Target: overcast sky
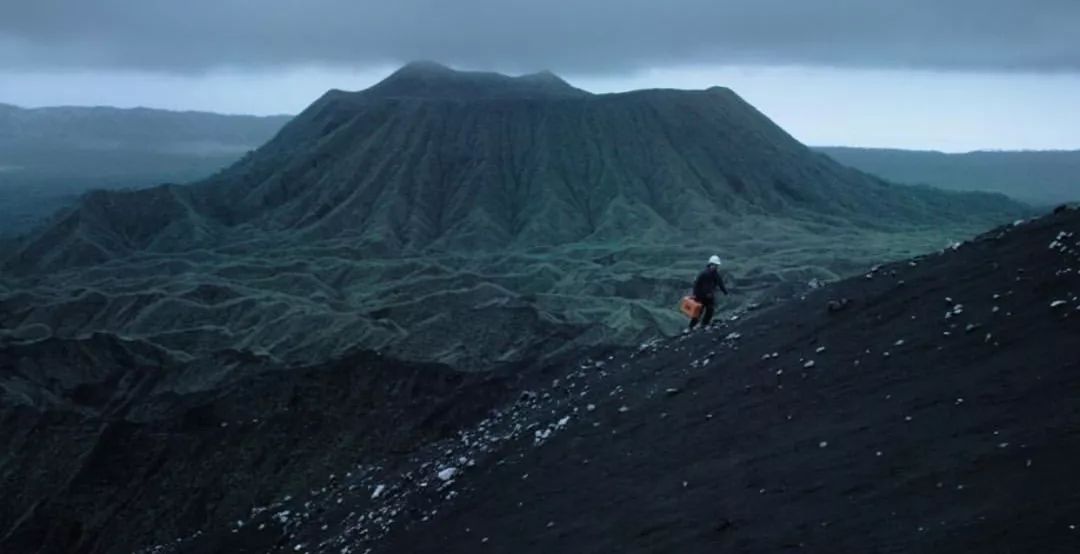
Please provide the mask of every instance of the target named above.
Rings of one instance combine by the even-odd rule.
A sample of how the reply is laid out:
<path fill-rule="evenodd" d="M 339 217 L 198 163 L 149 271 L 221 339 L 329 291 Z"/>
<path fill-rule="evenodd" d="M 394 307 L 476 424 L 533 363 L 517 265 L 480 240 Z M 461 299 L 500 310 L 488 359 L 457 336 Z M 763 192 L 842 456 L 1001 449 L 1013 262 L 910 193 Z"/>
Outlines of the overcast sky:
<path fill-rule="evenodd" d="M 0 6 L 0 101 L 24 106 L 69 105 L 144 106 L 242 113 L 296 113 L 328 88 L 360 89 L 370 85 L 407 60 L 432 59 L 456 67 L 517 73 L 548 69 L 595 93 L 650 87 L 702 88 L 713 85 L 728 85 L 806 143 L 960 150 L 983 148 L 1080 148 L 1080 13 L 1080 0 L 436 0 L 92 0 L 5 0 Z"/>

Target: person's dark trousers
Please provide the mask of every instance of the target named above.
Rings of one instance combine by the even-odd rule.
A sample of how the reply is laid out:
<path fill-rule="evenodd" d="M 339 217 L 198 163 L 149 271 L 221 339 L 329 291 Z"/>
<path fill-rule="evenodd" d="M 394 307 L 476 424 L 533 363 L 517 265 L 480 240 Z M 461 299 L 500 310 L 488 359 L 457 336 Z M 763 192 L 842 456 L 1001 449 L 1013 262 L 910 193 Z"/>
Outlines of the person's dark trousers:
<path fill-rule="evenodd" d="M 699 322 L 704 326 L 709 326 L 714 315 L 715 305 L 714 307 L 715 301 L 712 299 L 695 299 L 703 305 L 703 312 L 700 318 L 695 318 L 690 321 L 689 328 L 693 329 L 697 326 Z"/>

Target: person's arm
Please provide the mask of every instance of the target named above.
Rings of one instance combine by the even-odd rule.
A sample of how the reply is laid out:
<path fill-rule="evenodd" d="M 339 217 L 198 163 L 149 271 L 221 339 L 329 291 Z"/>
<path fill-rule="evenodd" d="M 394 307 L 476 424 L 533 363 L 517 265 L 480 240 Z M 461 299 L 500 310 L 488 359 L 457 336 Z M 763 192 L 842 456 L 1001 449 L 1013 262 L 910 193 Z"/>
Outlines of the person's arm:
<path fill-rule="evenodd" d="M 718 272 L 716 276 L 717 284 L 719 288 L 725 295 L 729 294 L 725 286 L 724 281 L 722 277 Z"/>

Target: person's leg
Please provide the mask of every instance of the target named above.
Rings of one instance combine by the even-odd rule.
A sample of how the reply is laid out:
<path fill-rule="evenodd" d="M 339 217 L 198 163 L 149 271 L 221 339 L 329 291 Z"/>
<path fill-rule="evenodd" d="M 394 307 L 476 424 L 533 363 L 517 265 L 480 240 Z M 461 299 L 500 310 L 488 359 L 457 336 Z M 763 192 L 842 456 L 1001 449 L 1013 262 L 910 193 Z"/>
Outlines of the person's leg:
<path fill-rule="evenodd" d="M 690 321 L 688 329 L 693 330 L 699 322 L 700 321 L 700 317 L 696 318 L 692 318 Z"/>
<path fill-rule="evenodd" d="M 703 303 L 704 305 L 704 311 L 702 319 L 702 326 L 709 326 L 711 322 L 714 315 L 715 306 L 713 301 L 707 301 Z"/>

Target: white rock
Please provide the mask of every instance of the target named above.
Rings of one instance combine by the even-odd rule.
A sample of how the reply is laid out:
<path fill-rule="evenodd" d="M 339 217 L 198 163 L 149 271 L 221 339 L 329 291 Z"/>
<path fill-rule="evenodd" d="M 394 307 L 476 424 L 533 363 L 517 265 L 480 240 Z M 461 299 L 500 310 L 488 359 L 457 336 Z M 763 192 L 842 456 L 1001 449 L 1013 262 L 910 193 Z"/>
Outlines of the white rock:
<path fill-rule="evenodd" d="M 1050 306 L 1051 308 L 1055 308 L 1060 306 L 1066 304 L 1066 300 L 1056 300 L 1052 302 L 1051 302 Z"/>
<path fill-rule="evenodd" d="M 905 344 L 905 340 L 903 339 L 899 339 L 893 344 L 896 346 L 901 346 Z"/>
<path fill-rule="evenodd" d="M 804 368 L 811 368 L 815 366 L 815 362 L 812 360 L 806 361 L 803 365 Z"/>
<path fill-rule="evenodd" d="M 448 467 L 438 472 L 437 476 L 440 480 L 444 481 L 448 481 L 454 477 L 458 473 L 458 469 L 454 467 Z"/>
<path fill-rule="evenodd" d="M 821 353 L 825 351 L 827 347 L 823 346 L 819 346 L 816 350 L 815 352 L 817 353 Z"/>
<path fill-rule="evenodd" d="M 826 441 L 821 441 L 819 444 L 819 448 L 824 448 L 828 446 L 828 442 Z"/>
<path fill-rule="evenodd" d="M 382 495 L 386 488 L 386 486 L 382 484 L 378 484 L 371 495 L 371 499 L 376 499 Z"/>

